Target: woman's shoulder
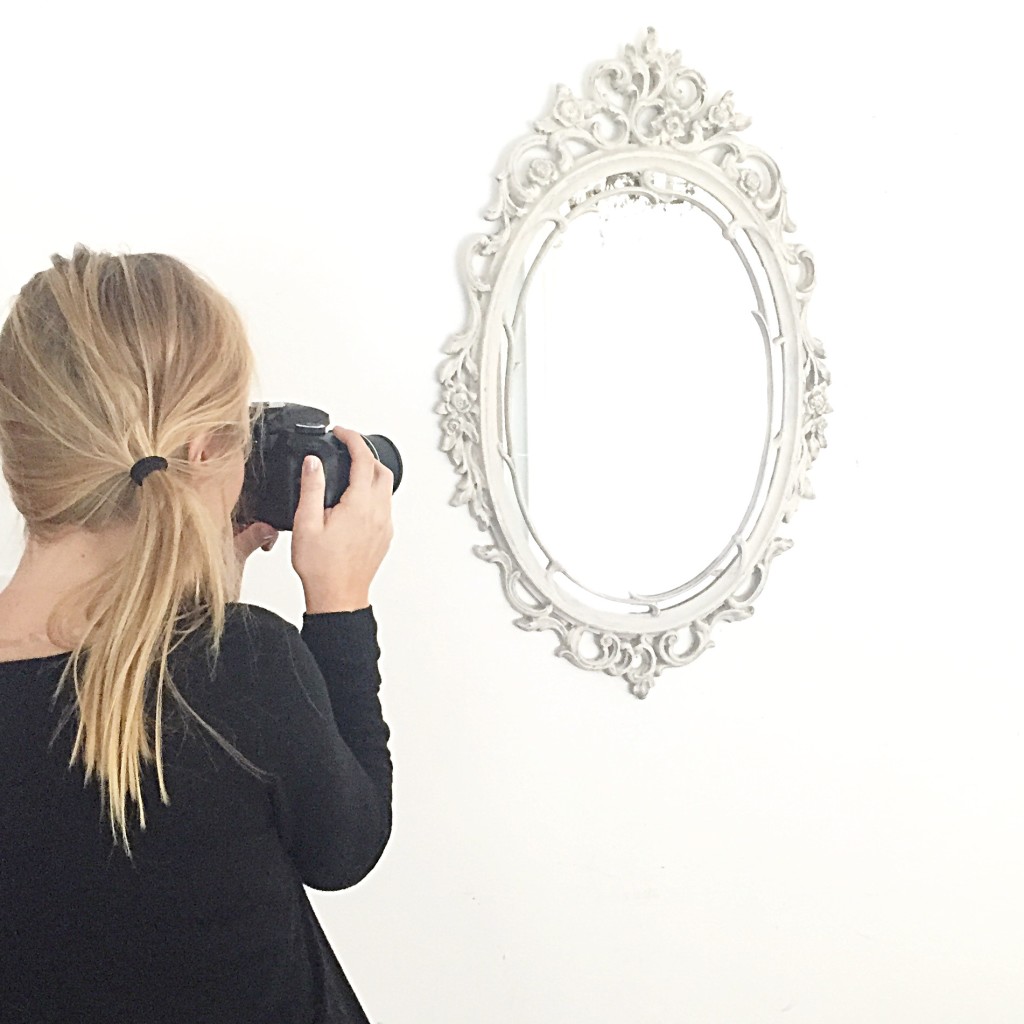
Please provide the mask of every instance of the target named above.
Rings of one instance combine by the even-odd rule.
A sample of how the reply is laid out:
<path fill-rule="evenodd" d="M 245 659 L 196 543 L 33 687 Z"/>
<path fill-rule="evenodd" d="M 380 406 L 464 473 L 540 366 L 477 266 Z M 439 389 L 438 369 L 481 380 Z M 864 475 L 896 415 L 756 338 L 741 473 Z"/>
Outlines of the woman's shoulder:
<path fill-rule="evenodd" d="M 280 657 L 301 634 L 296 626 L 281 615 L 263 606 L 246 602 L 230 602 L 225 609 L 225 626 L 221 642 L 222 647 L 230 649 L 239 646 L 248 652 L 263 657 Z"/>
<path fill-rule="evenodd" d="M 229 602 L 225 607 L 224 629 L 215 648 L 212 621 L 207 621 L 203 627 L 190 634 L 185 645 L 189 649 L 185 659 L 190 665 L 203 661 L 203 677 L 217 665 L 230 674 L 239 674 L 254 680 L 263 676 L 281 660 L 290 661 L 290 653 L 300 634 L 296 626 L 279 614 L 262 606 L 245 602 Z"/>
<path fill-rule="evenodd" d="M 254 630 L 271 637 L 280 637 L 289 633 L 297 633 L 298 629 L 295 625 L 278 613 L 263 606 L 247 602 L 236 601 L 228 603 L 225 607 L 225 633 L 229 626 L 237 630 L 247 631 Z"/>

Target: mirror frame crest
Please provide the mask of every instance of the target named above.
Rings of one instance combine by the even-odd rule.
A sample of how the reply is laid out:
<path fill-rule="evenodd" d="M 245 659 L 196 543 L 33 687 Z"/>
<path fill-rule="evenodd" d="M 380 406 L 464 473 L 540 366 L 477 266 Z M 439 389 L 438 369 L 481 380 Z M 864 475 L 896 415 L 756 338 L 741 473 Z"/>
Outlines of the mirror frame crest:
<path fill-rule="evenodd" d="M 472 547 L 476 555 L 499 566 L 506 598 L 521 616 L 514 623 L 525 631 L 554 630 L 560 639 L 555 654 L 579 667 L 625 677 L 634 696 L 644 698 L 664 668 L 689 664 L 714 643 L 710 636 L 715 623 L 749 618 L 774 556 L 792 547 L 793 540 L 776 535 L 781 523 L 789 523 L 801 498 L 815 498 L 806 474 L 826 443 L 829 375 L 823 345 L 806 327 L 806 308 L 815 280 L 815 263 L 807 248 L 782 237 L 794 229 L 777 165 L 767 154 L 736 136 L 751 120 L 734 110 L 731 91 L 713 99 L 700 72 L 683 65 L 679 51 L 663 52 L 651 27 L 639 46 L 625 45 L 623 57 L 594 65 L 581 96 L 558 83 L 549 112 L 509 148 L 504 170 L 496 175 L 493 203 L 483 216 L 496 225 L 489 233 L 467 237 L 459 263 L 470 310 L 466 327 L 448 338 L 440 371 L 442 450 L 447 451 L 460 479 L 450 505 L 466 505 L 480 529 L 490 531 L 494 543 Z M 502 430 L 504 392 L 500 379 L 500 347 L 511 335 L 504 313 L 523 279 L 514 277 L 515 258 L 545 221 L 561 221 L 560 206 L 570 194 L 607 175 L 655 171 L 684 178 L 712 194 L 733 216 L 722 232 L 728 238 L 745 231 L 769 280 L 780 334 L 770 338 L 764 317 L 755 312 L 768 351 L 777 345 L 783 365 L 781 427 L 770 440 L 777 464 L 750 535 L 733 537 L 737 553 L 711 585 L 668 609 L 648 601 L 646 613 L 618 613 L 592 607 L 556 586 L 552 576 L 565 570 L 553 559 L 542 566 L 525 542 L 524 511 L 504 480 L 504 468 L 513 464 Z"/>

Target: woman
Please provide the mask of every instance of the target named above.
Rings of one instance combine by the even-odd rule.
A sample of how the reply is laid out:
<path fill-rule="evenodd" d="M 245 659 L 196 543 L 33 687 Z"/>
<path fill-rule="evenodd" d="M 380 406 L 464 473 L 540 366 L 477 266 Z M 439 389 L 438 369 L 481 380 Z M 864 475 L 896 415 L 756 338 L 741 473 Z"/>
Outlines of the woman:
<path fill-rule="evenodd" d="M 303 886 L 335 891 L 360 881 L 377 862 L 390 835 L 392 768 L 378 694 L 380 648 L 367 590 L 390 544 L 392 476 L 352 429 L 333 428 L 353 456 L 350 483 L 337 506 L 325 510 L 322 464 L 308 457 L 292 535 L 292 563 L 302 583 L 306 606 L 301 631 L 273 612 L 237 601 L 244 560 L 276 533 L 260 522 L 235 535 L 231 524 L 253 438 L 249 394 L 254 362 L 237 310 L 201 276 L 168 255 L 95 253 L 78 244 L 70 261 L 58 256 L 19 291 L 0 334 L 0 458 L 13 501 L 26 520 L 26 551 L 0 602 L 0 1021 L 274 1024 L 367 1021 L 314 915 Z"/>

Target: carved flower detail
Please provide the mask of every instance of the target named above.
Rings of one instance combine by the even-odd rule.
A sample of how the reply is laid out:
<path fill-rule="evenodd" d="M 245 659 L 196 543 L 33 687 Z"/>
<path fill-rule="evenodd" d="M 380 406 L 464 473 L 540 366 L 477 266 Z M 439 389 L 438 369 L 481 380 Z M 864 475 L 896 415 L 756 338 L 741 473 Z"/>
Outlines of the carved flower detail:
<path fill-rule="evenodd" d="M 707 119 L 710 124 L 722 129 L 728 128 L 732 124 L 735 114 L 731 93 L 726 93 L 719 102 L 711 106 L 707 112 Z"/>
<path fill-rule="evenodd" d="M 473 423 L 471 410 L 474 396 L 460 381 L 446 381 L 445 386 L 445 395 L 437 411 L 443 415 L 442 426 L 445 435 L 442 444 L 442 450 L 448 451 L 459 442 L 464 435 L 475 439 L 478 433 Z"/>
<path fill-rule="evenodd" d="M 828 402 L 825 391 L 825 385 L 819 384 L 810 390 L 807 394 L 805 400 L 808 412 L 812 417 L 816 418 L 833 411 Z"/>
<path fill-rule="evenodd" d="M 566 128 L 573 129 L 584 128 L 584 123 L 600 109 L 600 103 L 575 96 L 565 84 L 557 84 L 556 89 L 556 96 L 550 115 L 535 122 L 534 126 L 537 131 L 551 134 Z"/>
<path fill-rule="evenodd" d="M 558 85 L 556 99 L 552 113 L 554 120 L 563 126 L 571 128 L 581 127 L 583 122 L 594 114 L 598 108 L 598 104 L 591 100 L 584 100 L 573 95 L 570 89 L 564 85 Z"/>
<path fill-rule="evenodd" d="M 808 420 L 805 426 L 808 450 L 811 460 L 816 459 L 821 448 L 827 447 L 825 432 L 826 425 L 825 414 L 833 411 L 827 399 L 824 384 L 818 384 L 808 392 L 805 398 L 805 404 L 808 414 Z"/>
<path fill-rule="evenodd" d="M 739 131 L 748 127 L 751 123 L 750 117 L 736 112 L 734 108 L 731 92 L 726 92 L 718 103 L 711 106 L 708 110 L 705 120 L 706 124 L 714 131 Z"/>
<path fill-rule="evenodd" d="M 651 129 L 659 135 L 660 141 L 664 143 L 672 141 L 689 141 L 692 131 L 692 122 L 672 109 L 667 109 L 663 114 L 654 118 L 651 123 Z"/>
<path fill-rule="evenodd" d="M 469 409 L 472 403 L 472 396 L 464 383 L 458 380 L 450 380 L 445 382 L 445 394 L 440 411 L 446 414 L 461 413 Z"/>
<path fill-rule="evenodd" d="M 553 115 L 557 121 L 567 127 L 573 127 L 578 125 L 582 118 L 582 109 L 578 101 L 573 96 L 569 96 L 556 103 L 554 108 Z"/>
<path fill-rule="evenodd" d="M 762 183 L 759 175 L 755 170 L 748 168 L 740 172 L 738 178 L 738 184 L 740 189 L 750 196 L 754 196 L 760 191 Z"/>
<path fill-rule="evenodd" d="M 686 131 L 687 123 L 683 118 L 676 114 L 671 114 L 666 116 L 662 124 L 663 131 L 672 136 L 677 136 L 681 135 Z"/>
<path fill-rule="evenodd" d="M 449 416 L 444 419 L 442 425 L 445 435 L 441 445 L 441 450 L 446 451 L 450 450 L 466 432 L 462 420 L 457 417 Z"/>
<path fill-rule="evenodd" d="M 551 159 L 544 157 L 539 157 L 532 160 L 529 165 L 528 174 L 530 180 L 539 185 L 546 185 L 553 181 L 557 175 L 557 167 Z"/>

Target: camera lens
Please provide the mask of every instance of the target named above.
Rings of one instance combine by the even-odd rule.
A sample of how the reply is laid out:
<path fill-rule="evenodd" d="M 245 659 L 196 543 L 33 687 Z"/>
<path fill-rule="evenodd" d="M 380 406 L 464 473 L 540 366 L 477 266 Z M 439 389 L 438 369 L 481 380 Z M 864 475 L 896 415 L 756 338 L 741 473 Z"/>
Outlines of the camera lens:
<path fill-rule="evenodd" d="M 403 470 L 402 460 L 398 449 L 390 439 L 382 435 L 372 434 L 362 436 L 377 459 L 393 473 L 393 493 L 397 490 L 402 478 Z"/>

